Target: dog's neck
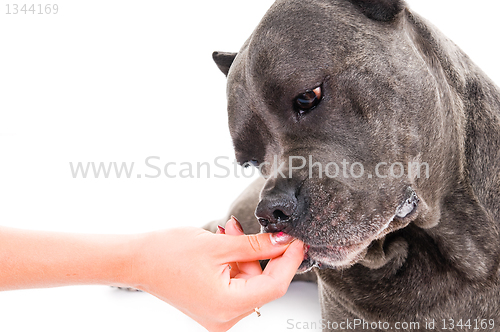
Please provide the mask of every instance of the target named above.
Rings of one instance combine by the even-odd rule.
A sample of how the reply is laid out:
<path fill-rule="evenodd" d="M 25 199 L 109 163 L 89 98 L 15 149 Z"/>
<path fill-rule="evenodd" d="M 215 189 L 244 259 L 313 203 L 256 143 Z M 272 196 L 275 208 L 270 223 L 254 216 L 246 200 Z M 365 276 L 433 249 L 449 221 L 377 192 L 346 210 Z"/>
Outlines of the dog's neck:
<path fill-rule="evenodd" d="M 408 11 L 405 16 L 406 28 L 416 46 L 422 51 L 424 58 L 442 90 L 446 92 L 443 103 L 446 108 L 446 127 L 448 131 L 445 137 L 455 143 L 445 153 L 441 153 L 441 169 L 436 169 L 443 184 L 442 188 L 429 187 L 428 197 L 436 197 L 434 205 L 430 204 L 430 212 L 414 223 L 420 226 L 433 238 L 444 257 L 471 279 L 484 278 L 498 273 L 498 262 L 500 254 L 499 228 L 500 224 L 500 201 L 497 196 L 500 191 L 500 93 L 495 85 L 460 49 L 424 20 Z"/>

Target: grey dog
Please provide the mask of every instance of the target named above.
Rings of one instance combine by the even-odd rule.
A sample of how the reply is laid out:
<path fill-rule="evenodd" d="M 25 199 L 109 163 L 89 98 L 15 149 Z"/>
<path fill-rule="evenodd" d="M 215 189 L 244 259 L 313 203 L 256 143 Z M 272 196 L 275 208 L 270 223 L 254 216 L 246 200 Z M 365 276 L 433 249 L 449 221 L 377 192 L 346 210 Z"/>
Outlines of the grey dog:
<path fill-rule="evenodd" d="M 499 275 L 500 245 L 499 227 L 500 215 L 500 92 L 493 82 L 453 43 L 400 0 L 277 0 L 238 53 L 214 52 L 214 61 L 227 77 L 229 125 L 237 160 L 242 164 L 252 164 L 260 169 L 265 178 L 257 181 L 233 204 L 230 212 L 240 219 L 247 232 L 283 232 L 303 241 L 309 248 L 299 272 L 314 271 L 318 280 L 323 318 L 327 321 L 363 320 L 363 326 L 351 326 L 350 330 L 390 330 L 399 322 L 419 322 L 409 329 L 447 329 L 463 331 L 490 328 L 500 331 L 500 287 Z M 395 171 L 390 165 L 398 165 L 404 176 Z M 362 177 L 358 175 L 361 165 L 366 172 Z M 378 326 L 364 322 L 385 322 Z"/>

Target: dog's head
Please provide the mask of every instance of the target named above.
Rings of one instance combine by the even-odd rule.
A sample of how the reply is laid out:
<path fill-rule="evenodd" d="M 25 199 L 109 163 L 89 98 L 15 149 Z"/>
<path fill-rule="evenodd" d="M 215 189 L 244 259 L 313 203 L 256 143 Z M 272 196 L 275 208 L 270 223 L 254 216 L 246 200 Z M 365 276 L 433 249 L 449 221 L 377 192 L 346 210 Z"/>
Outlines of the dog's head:
<path fill-rule="evenodd" d="M 415 46 L 414 33 L 408 25 L 404 3 L 397 0 L 277 0 L 238 53 L 214 53 L 214 61 L 228 77 L 228 98 L 229 124 L 237 159 L 241 164 L 250 163 L 258 166 L 267 179 L 256 214 L 265 232 L 286 232 L 310 246 L 302 271 L 314 265 L 330 268 L 351 265 L 364 257 L 371 243 L 419 218 L 422 226 L 431 226 L 436 220 L 423 219 L 424 212 L 438 200 L 439 193 L 431 191 L 433 181 L 440 181 L 435 173 L 442 174 L 442 166 L 429 156 L 443 155 L 449 152 L 440 141 L 447 130 L 443 119 L 441 86 L 429 69 L 421 49 Z"/>

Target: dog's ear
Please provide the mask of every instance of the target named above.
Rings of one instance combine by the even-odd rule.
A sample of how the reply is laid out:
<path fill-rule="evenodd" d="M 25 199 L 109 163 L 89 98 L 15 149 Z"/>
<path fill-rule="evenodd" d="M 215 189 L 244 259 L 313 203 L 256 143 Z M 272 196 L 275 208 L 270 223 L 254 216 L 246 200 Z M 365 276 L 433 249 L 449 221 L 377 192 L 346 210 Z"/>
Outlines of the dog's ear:
<path fill-rule="evenodd" d="M 214 61 L 220 70 L 227 76 L 230 68 L 237 54 L 238 53 L 219 52 L 215 51 L 217 52 L 213 52 L 212 56 Z"/>
<path fill-rule="evenodd" d="M 406 6 L 405 2 L 401 0 L 348 0 L 352 3 L 358 6 L 361 10 L 368 18 L 373 19 L 379 21 L 388 22 L 394 20 L 395 18 Z"/>

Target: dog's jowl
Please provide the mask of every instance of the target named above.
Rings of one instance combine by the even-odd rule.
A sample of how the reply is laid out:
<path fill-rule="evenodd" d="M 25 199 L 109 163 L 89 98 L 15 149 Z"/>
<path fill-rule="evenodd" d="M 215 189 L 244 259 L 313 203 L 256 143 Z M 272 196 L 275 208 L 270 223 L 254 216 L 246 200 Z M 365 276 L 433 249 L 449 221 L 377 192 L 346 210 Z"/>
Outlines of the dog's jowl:
<path fill-rule="evenodd" d="M 214 52 L 214 60 L 227 77 L 229 124 L 237 159 L 241 163 L 252 163 L 264 175 L 234 204 L 231 212 L 241 219 L 247 231 L 283 232 L 303 241 L 309 248 L 299 272 L 314 271 L 319 284 L 323 319 L 328 322 L 356 321 L 367 324 L 354 326 L 354 330 L 392 330 L 401 322 L 415 322 L 407 330 L 446 329 L 465 331 L 485 328 L 500 331 L 500 292 L 499 271 L 500 249 L 500 92 L 493 82 L 453 43 L 400 0 L 277 0 L 238 53 Z M 462 328 L 445 324 L 462 322 Z"/>

